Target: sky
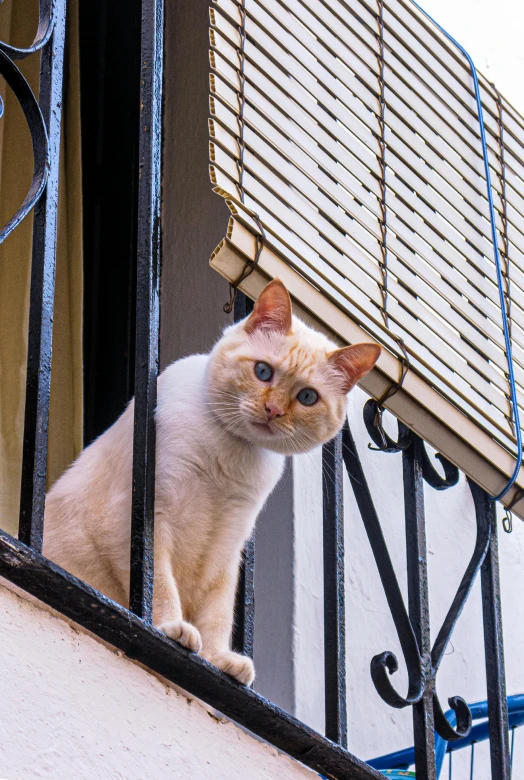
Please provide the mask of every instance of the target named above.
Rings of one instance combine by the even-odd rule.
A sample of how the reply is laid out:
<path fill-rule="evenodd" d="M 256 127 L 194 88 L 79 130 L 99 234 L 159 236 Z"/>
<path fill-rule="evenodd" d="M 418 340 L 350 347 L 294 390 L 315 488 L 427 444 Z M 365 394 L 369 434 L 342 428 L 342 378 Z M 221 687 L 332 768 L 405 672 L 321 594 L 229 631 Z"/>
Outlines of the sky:
<path fill-rule="evenodd" d="M 499 90 L 520 113 L 524 114 L 524 0 L 418 0 L 419 4 L 442 26 L 457 39 L 473 59 L 478 69 L 491 81 L 495 82 Z"/>

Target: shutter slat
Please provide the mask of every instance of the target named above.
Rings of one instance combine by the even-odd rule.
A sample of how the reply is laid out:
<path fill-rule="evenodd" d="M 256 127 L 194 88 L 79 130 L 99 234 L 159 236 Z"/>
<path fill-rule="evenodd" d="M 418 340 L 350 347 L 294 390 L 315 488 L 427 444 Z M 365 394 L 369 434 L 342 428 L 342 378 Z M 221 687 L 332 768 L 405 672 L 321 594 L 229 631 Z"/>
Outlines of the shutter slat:
<path fill-rule="evenodd" d="M 378 281 L 380 277 L 377 264 L 370 255 L 365 254 L 356 242 L 367 241 L 369 245 L 369 253 L 374 252 L 377 260 L 379 255 L 378 243 L 369 241 L 366 237 L 371 235 L 362 229 L 356 231 L 357 223 L 353 221 L 351 234 L 345 232 L 322 214 L 320 207 L 316 209 L 303 192 L 295 189 L 289 179 L 284 191 L 280 177 L 247 149 L 244 156 L 245 168 L 249 175 L 244 180 L 244 186 L 247 192 L 253 193 L 260 190 L 255 181 L 263 182 L 274 194 L 278 193 L 282 199 L 296 214 L 304 222 L 324 235 L 329 241 L 331 246 L 336 248 L 340 254 L 350 257 L 368 274 Z M 215 147 L 213 160 L 232 180 L 237 181 L 238 172 L 235 161 L 219 147 Z M 331 204 L 318 193 L 318 202 L 331 211 Z M 347 222 L 341 214 L 338 221 L 342 223 Z"/>
<path fill-rule="evenodd" d="M 401 81 L 393 77 L 389 80 L 395 85 L 398 93 L 404 98 L 404 102 L 399 102 L 398 96 L 392 92 L 389 96 L 389 104 L 392 110 L 405 117 L 406 111 L 411 112 L 411 121 L 416 126 L 419 133 L 425 133 L 431 135 L 433 126 L 440 128 L 441 134 L 445 126 L 440 115 L 432 105 L 419 103 L 413 99 L 414 93 Z M 486 189 L 482 186 L 483 169 L 482 160 L 477 149 L 465 146 L 458 136 L 454 145 L 456 149 L 449 149 L 454 156 L 458 150 L 462 154 L 463 158 L 468 160 L 473 169 L 469 175 L 478 181 L 479 193 Z M 297 71 L 297 65 L 285 58 L 283 64 L 287 64 L 296 77 L 302 79 L 303 85 L 311 89 L 313 95 L 318 99 L 326 101 L 326 105 L 332 105 L 330 95 L 325 93 L 316 81 L 312 81 L 304 71 Z M 422 129 L 415 113 L 417 106 L 422 117 L 427 121 L 426 130 Z M 354 125 L 349 114 L 345 114 L 346 123 L 350 125 L 354 133 L 358 135 L 359 127 Z M 497 185 L 497 160 L 492 157 L 492 164 L 495 188 Z M 253 51 L 248 42 L 246 49 L 248 56 L 251 52 L 254 57 L 260 59 L 260 54 Z M 373 145 L 368 137 L 361 137 L 361 141 L 373 148 Z M 299 101 L 305 96 L 300 86 L 296 94 Z M 254 31 L 265 40 L 263 32 L 254 26 Z M 353 111 L 358 102 L 352 101 L 349 110 Z M 275 51 L 273 43 L 268 43 L 271 52 Z M 372 106 L 376 106 L 376 100 L 374 96 L 371 102 Z M 344 100 L 339 88 L 338 99 Z M 230 38 L 234 38 L 234 31 L 231 27 Z M 458 124 L 454 122 L 456 131 Z M 224 28 L 223 21 L 220 28 Z M 218 0 L 219 4 L 224 0 Z M 279 76 L 273 76 L 278 80 Z"/>
<path fill-rule="evenodd" d="M 310 247 L 317 252 L 328 249 L 329 245 L 315 233 L 310 224 L 272 195 L 266 192 L 256 179 L 250 178 L 249 204 L 259 214 L 265 213 L 268 218 L 267 227 L 286 239 L 288 246 L 296 246 L 305 261 L 313 268 L 321 269 L 337 288 L 347 290 L 347 294 L 365 311 L 369 310 L 371 300 L 377 305 L 370 312 L 376 324 L 380 324 L 379 308 L 381 301 L 377 283 L 356 265 L 351 266 L 351 281 L 322 259 L 322 255 L 306 250 Z M 219 169 L 213 167 L 213 182 L 228 193 L 232 193 L 237 184 Z M 258 198 L 262 193 L 263 199 Z"/>
<path fill-rule="evenodd" d="M 476 344 L 478 350 L 503 370 L 505 362 L 500 331 L 493 327 L 497 342 L 487 336 L 483 340 L 479 339 L 478 329 L 469 321 L 459 307 L 461 301 L 464 306 L 466 301 L 450 291 L 449 286 L 447 292 L 443 289 L 445 285 L 441 278 L 434 276 L 435 280 L 432 284 L 428 283 L 429 274 L 423 277 L 417 275 L 413 269 L 409 269 L 391 252 L 390 259 L 390 265 L 391 271 L 395 276 L 416 293 L 418 297 L 434 309 L 445 320 L 449 319 L 449 323 L 457 332 L 461 334 L 471 343 Z M 524 387 L 524 367 L 516 365 L 516 378 L 520 385 Z M 507 388 L 507 381 L 499 375 L 496 384 L 505 392 Z M 441 325 L 438 329 L 440 333 L 445 333 L 445 327 Z M 479 361 L 478 366 L 482 372 L 483 362 Z M 453 304 L 449 303 L 449 298 L 453 299 Z M 487 319 L 482 325 L 486 328 Z M 469 311 L 474 311 L 472 306 Z"/>
<path fill-rule="evenodd" d="M 487 204 L 485 200 L 485 186 L 483 180 L 483 169 L 480 155 L 472 155 L 472 150 L 466 147 L 460 148 L 460 143 L 455 143 L 455 148 L 442 148 L 439 138 L 432 130 L 432 126 L 441 127 L 441 131 L 445 133 L 441 126 L 442 122 L 438 114 L 431 107 L 426 107 L 428 125 L 423 128 L 412 110 L 413 106 L 408 110 L 406 104 L 400 104 L 397 97 L 391 93 L 389 97 L 389 104 L 392 110 L 389 114 L 388 121 L 395 127 L 395 135 L 390 137 L 391 148 L 396 150 L 399 146 L 405 153 L 405 146 L 401 141 L 402 129 L 406 121 L 414 126 L 428 151 L 424 158 L 431 155 L 430 148 L 433 145 L 444 154 L 451 156 L 451 170 L 456 167 L 461 176 L 469 176 L 468 180 L 474 187 L 476 182 L 477 191 L 470 194 L 461 186 L 461 193 L 479 212 L 479 194 L 487 212 Z M 351 153 L 358 154 L 362 149 L 362 142 L 377 154 L 378 146 L 371 141 L 369 136 L 360 136 L 357 141 L 357 135 L 347 133 Z M 266 72 L 271 72 L 275 80 L 282 79 L 282 73 L 279 74 L 275 68 L 268 67 L 269 61 L 259 62 L 259 66 L 265 68 Z M 296 84 L 294 91 L 295 100 L 299 103 L 304 101 L 304 93 L 300 84 Z M 500 188 L 498 177 L 498 162 L 497 167 L 492 169 L 493 185 Z M 260 71 L 246 68 L 246 78 L 259 77 Z M 253 56 L 260 61 L 261 53 L 253 49 L 247 43 L 246 52 L 253 52 Z M 509 171 L 508 182 L 518 186 L 520 180 Z M 317 105 L 317 110 L 312 113 L 316 121 L 322 121 L 322 114 L 326 113 L 318 109 Z M 464 167 L 464 155 L 476 169 L 477 173 L 468 166 Z M 408 88 L 403 84 L 402 89 L 408 101 L 409 92 Z M 318 100 L 319 96 L 318 84 L 314 82 L 312 89 L 316 90 Z M 404 117 L 401 121 L 393 114 L 395 110 Z M 329 97 L 320 91 L 320 99 L 324 98 L 329 102 Z M 377 164 L 371 163 L 373 171 L 378 174 Z M 463 158 L 457 158 L 457 150 L 462 152 Z M 406 110 L 411 112 L 406 118 Z M 354 131 L 358 133 L 358 128 L 353 127 Z M 524 214 L 524 201 L 521 206 Z M 417 149 L 421 152 L 421 143 Z M 351 136 L 355 139 L 352 143 Z"/>
<path fill-rule="evenodd" d="M 413 42 L 414 36 L 423 46 L 418 45 L 419 56 L 425 61 L 430 60 L 443 66 L 440 70 L 443 86 L 454 91 L 458 89 L 454 81 L 460 82 L 465 90 L 469 92 L 473 99 L 471 104 L 473 117 L 476 113 L 469 65 L 463 56 L 442 35 L 439 31 L 408 2 L 400 0 L 386 8 L 387 21 L 395 19 L 397 35 L 407 41 Z M 497 134 L 495 118 L 497 117 L 496 98 L 492 86 L 480 73 L 479 76 L 482 93 L 482 100 L 486 115 L 485 119 L 487 128 L 496 138 Z M 522 146 L 524 142 L 524 120 L 505 100 L 508 116 L 507 124 L 509 133 L 511 134 L 510 145 L 519 152 L 522 161 Z M 374 6 L 367 0 L 359 0 L 369 6 Z M 514 146 L 513 141 L 517 142 Z"/>
<path fill-rule="evenodd" d="M 301 128 L 286 116 L 257 89 L 251 84 L 250 93 L 250 103 L 245 105 L 244 114 L 245 122 L 270 141 L 280 131 L 283 138 L 292 140 L 295 147 L 310 158 L 310 161 L 325 170 L 378 218 L 379 212 L 376 198 L 356 177 L 355 173 L 350 173 L 332 154 L 326 153 L 330 149 L 335 153 L 340 154 L 340 146 L 336 144 L 325 133 L 322 138 L 328 148 L 326 152 Z M 226 81 L 225 69 L 230 66 L 218 54 L 213 61 L 213 70 Z M 298 118 L 311 129 L 318 132 L 318 125 L 314 125 L 303 111 Z M 277 93 L 266 79 L 266 93 L 278 100 Z M 269 125 L 270 120 L 274 125 L 271 133 L 264 131 Z M 374 185 L 378 188 L 375 180 L 370 180 Z M 302 166 L 306 167 L 304 155 Z M 236 77 L 236 88 L 240 88 Z"/>
<path fill-rule="evenodd" d="M 333 220 L 350 231 L 359 230 L 361 225 L 377 239 L 381 238 L 377 219 L 379 211 L 376 198 L 372 201 L 366 196 L 366 209 L 360 204 L 359 195 L 353 196 L 342 184 L 347 183 L 351 186 L 350 178 L 342 176 L 344 182 L 334 181 L 334 177 L 339 175 L 341 171 L 340 166 L 330 165 L 330 175 L 325 174 L 309 155 L 303 154 L 291 138 L 286 138 L 259 114 L 251 111 L 248 105 L 243 113 L 247 129 L 244 138 L 247 146 L 268 163 L 284 178 L 296 187 L 316 205 L 329 213 Z M 347 221 L 340 209 L 333 211 L 332 204 L 334 199 L 360 225 L 356 227 Z M 227 97 L 225 85 L 216 78 L 212 88 L 215 95 Z M 370 243 L 368 238 L 360 232 L 363 246 L 376 255 L 376 241 Z M 225 148 L 239 156 L 238 147 L 231 144 L 231 140 L 224 140 Z M 218 129 L 216 137 L 219 142 L 223 136 Z M 269 139 L 271 147 L 258 134 Z M 323 191 L 332 201 L 321 197 Z M 308 177 L 317 182 L 319 186 L 313 185 Z M 368 204 L 373 207 L 373 214 L 368 208 Z M 250 130 L 256 126 L 257 134 Z M 324 160 L 329 162 L 329 158 L 324 154 Z M 358 234 L 352 232 L 354 239 Z M 280 167 L 285 166 L 285 173 Z"/>
<path fill-rule="evenodd" d="M 343 276 L 335 271 L 317 254 L 313 253 L 301 236 L 289 229 L 291 225 L 288 219 L 288 214 L 283 212 L 282 208 L 277 209 L 284 224 L 272 213 L 266 210 L 263 205 L 255 200 L 249 199 L 248 205 L 256 211 L 268 227 L 269 233 L 269 244 L 281 252 L 285 252 L 290 264 L 303 275 L 340 302 L 350 310 L 354 319 L 361 324 L 370 332 L 377 329 L 381 331 L 381 340 L 395 353 L 395 343 L 384 328 L 378 308 L 372 305 L 370 298 L 365 296 L 359 287 L 354 284 L 352 279 Z M 229 187 L 233 183 L 229 179 Z"/>
<path fill-rule="evenodd" d="M 450 95 L 446 94 L 447 101 L 440 99 L 443 91 L 441 83 L 426 66 L 426 61 L 415 58 L 399 39 L 394 38 L 394 57 L 386 57 L 388 67 L 392 70 L 388 84 L 406 97 L 405 108 L 410 106 L 415 110 L 424 104 L 420 114 L 424 116 L 429 109 L 440 123 L 443 117 L 453 131 L 459 135 L 469 148 L 469 153 L 475 155 L 479 173 L 483 173 L 475 102 L 471 84 L 457 86 L 458 93 L 463 87 L 462 100 L 469 104 L 469 108 L 464 105 L 459 97 L 450 105 Z M 300 6 L 291 6 L 299 9 L 300 22 L 276 0 L 269 3 L 258 0 L 247 9 L 261 24 L 268 23 L 268 28 L 274 33 L 279 29 L 273 22 L 273 15 L 284 28 L 292 33 L 292 40 L 300 43 L 302 34 L 302 44 L 314 54 L 319 52 L 314 37 L 305 35 L 303 26 L 315 18 Z M 359 60 L 353 56 L 352 65 L 359 80 L 351 86 L 360 99 L 372 110 L 376 111 L 376 100 L 360 90 L 360 79 L 369 84 L 368 92 L 374 93 L 377 87 L 373 83 L 373 67 L 377 52 L 376 44 L 366 54 L 359 40 L 351 36 L 354 49 L 345 49 L 372 63 L 371 69 L 358 67 Z M 492 153 L 492 168 L 496 168 L 496 155 L 498 151 L 498 127 L 494 116 L 488 115 L 488 139 Z M 328 51 L 324 50 L 322 63 L 332 64 L 332 73 L 345 83 L 350 75 Z M 507 163 L 519 177 L 524 175 L 524 162 L 514 156 L 514 149 L 510 143 L 508 148 Z M 222 8 L 225 3 L 234 15 L 235 23 L 240 24 L 239 8 L 232 0 L 217 0 L 217 6 Z M 319 23 L 316 32 L 319 36 L 324 30 L 329 36 L 329 42 L 332 46 L 336 40 L 327 28 Z M 434 66 L 442 79 L 447 72 L 437 62 Z M 316 69 L 313 74 L 323 83 L 333 86 L 333 81 L 324 82 Z M 420 51 L 420 44 L 412 37 L 411 43 Z M 517 148 L 521 145 L 524 138 L 523 129 Z M 410 100 L 406 94 L 406 85 L 411 96 Z M 434 91 L 427 88 L 428 83 L 433 85 Z M 438 104 L 438 111 L 434 108 L 435 100 Z M 398 32 L 398 21 L 393 25 Z M 338 98 L 344 102 L 343 96 L 339 93 Z M 464 124 L 456 121 L 457 115 Z M 388 13 L 386 8 L 386 31 Z M 392 23 L 395 17 L 390 14 Z M 462 153 L 467 154 L 463 146 Z"/>
<path fill-rule="evenodd" d="M 233 154 L 238 154 L 238 147 L 235 141 L 228 133 L 218 130 L 218 132 L 213 134 L 213 137 Z M 479 321 L 478 312 L 476 307 L 468 307 L 468 309 L 473 315 L 477 315 L 474 319 L 476 329 L 483 324 Z M 491 339 L 496 339 L 502 346 L 502 334 L 500 330 L 497 334 L 492 327 L 490 335 Z M 455 301 L 459 311 L 465 308 L 466 301 L 461 297 L 459 302 Z M 402 223 L 396 221 L 390 224 L 393 229 L 398 226 L 402 229 Z M 495 286 L 492 283 L 493 291 L 493 301 L 497 300 L 496 296 L 497 294 Z M 498 320 L 500 319 L 500 313 L 497 308 L 494 308 L 494 313 Z M 258 151 L 263 154 L 267 151 L 264 147 L 259 147 Z M 460 284 L 461 279 L 455 278 L 456 284 Z M 246 134 L 245 138 L 248 145 L 249 145 L 249 138 Z M 464 319 L 467 315 L 462 311 L 461 315 Z M 440 271 L 442 272 L 444 266 L 440 265 Z M 395 240 L 393 237 L 390 241 L 390 245 Z M 404 229 L 404 235 L 406 236 L 407 229 Z M 502 354 L 501 362 L 505 359 Z M 266 155 L 266 160 L 270 157 Z M 253 148 L 257 149 L 256 144 Z"/>
<path fill-rule="evenodd" d="M 498 305 L 498 292 L 494 283 L 494 272 L 491 266 L 491 259 L 480 256 L 459 236 L 439 220 L 438 215 L 433 214 L 423 203 L 418 202 L 413 205 L 413 209 L 428 221 L 431 220 L 449 241 L 449 245 L 444 244 L 437 236 L 433 236 L 433 243 L 440 247 L 442 253 L 448 259 L 451 247 L 462 253 L 466 253 L 466 257 L 470 259 L 480 271 L 481 276 L 475 280 L 477 285 L 481 285 L 480 289 L 484 288 L 487 282 L 490 289 L 488 294 L 491 300 Z M 390 182 L 392 191 L 397 193 L 409 203 L 412 193 L 400 182 L 392 178 Z M 402 214 L 406 219 L 406 213 L 409 209 L 396 199 L 390 199 L 390 207 L 393 212 Z M 415 178 L 409 170 L 399 162 L 397 166 L 413 185 L 418 186 Z M 463 232 L 473 241 L 476 235 L 465 223 Z M 423 223 L 419 228 L 431 242 L 430 232 Z M 521 315 L 517 310 L 515 314 L 515 319 L 524 325 L 524 311 Z M 225 88 L 221 88 L 221 82 L 217 80 L 216 84 L 219 88 L 219 93 L 225 93 Z M 263 156 L 266 150 L 260 144 L 258 150 Z M 520 301 L 517 293 L 517 300 L 524 308 L 524 296 Z M 491 250 L 490 244 L 486 241 L 487 252 Z M 294 181 L 295 186 L 300 187 L 300 183 Z M 277 161 L 274 166 L 280 167 Z M 246 112 L 246 120 L 248 117 L 248 112 Z M 487 278 L 482 274 L 488 274 Z M 458 225 L 459 231 L 462 226 Z"/>
<path fill-rule="evenodd" d="M 413 59 L 406 49 L 405 55 L 409 62 L 403 74 L 412 94 L 411 104 L 414 105 L 412 96 L 417 96 L 440 117 L 444 117 L 450 126 L 459 132 L 463 131 L 463 137 L 480 162 L 478 124 L 475 113 L 473 114 L 458 101 L 452 102 L 452 108 L 440 98 L 439 83 L 435 82 L 436 93 L 427 88 L 427 82 L 432 83 L 432 73 L 424 68 L 424 63 Z M 372 71 L 358 70 L 359 80 L 356 85 L 349 81 L 350 73 L 341 66 L 339 61 L 331 55 L 329 50 L 324 49 L 322 56 L 322 68 L 319 72 L 318 67 L 311 72 L 325 85 L 333 89 L 333 83 L 328 74 L 332 75 L 348 85 L 371 110 L 375 110 L 375 100 L 369 95 L 375 93 L 377 85 L 373 84 Z M 265 5 L 283 28 L 291 33 L 298 42 L 301 37 L 304 46 L 316 57 L 320 56 L 320 49 L 316 40 L 313 36 L 304 35 L 303 26 L 276 0 L 264 4 L 263 0 L 258 0 L 251 6 L 253 16 L 259 5 Z M 371 88 L 364 92 L 360 89 L 360 79 L 370 83 Z M 495 135 L 490 141 L 495 154 L 498 148 Z M 470 90 L 466 90 L 465 99 L 475 102 Z M 376 46 L 374 51 L 370 52 L 370 59 L 376 58 Z M 399 45 L 395 41 L 395 54 L 398 58 Z M 322 35 L 322 29 L 319 24 L 316 33 Z M 356 59 L 352 58 L 351 62 L 356 71 Z M 262 19 L 267 20 L 270 15 L 262 13 Z M 462 119 L 464 125 L 457 123 L 457 116 Z M 345 102 L 342 94 L 338 94 L 339 99 Z M 386 57 L 388 67 L 391 58 Z M 399 85 L 399 80 L 395 78 L 394 83 Z M 436 102 L 439 109 L 433 109 Z"/>
<path fill-rule="evenodd" d="M 394 28 L 397 36 L 392 46 L 392 55 L 386 57 L 387 67 L 405 79 L 410 89 L 422 96 L 431 108 L 437 99 L 439 107 L 438 114 L 447 116 L 451 127 L 457 128 L 457 123 L 453 116 L 453 106 L 457 115 L 471 128 L 473 135 L 473 150 L 480 159 L 476 107 L 469 77 L 467 86 L 461 85 L 457 87 L 458 98 L 453 104 L 449 104 L 449 88 L 443 86 L 447 72 L 442 66 L 437 66 L 438 78 L 431 72 L 427 70 L 427 56 L 421 60 L 414 57 L 402 43 L 402 37 L 398 37 L 399 23 L 395 22 Z M 510 139 L 507 164 L 521 177 L 524 173 L 522 154 L 522 144 L 524 140 L 524 127 L 515 131 L 519 134 L 516 146 Z M 498 152 L 498 127 L 495 113 L 496 108 L 493 102 L 493 116 L 489 115 L 487 126 L 490 133 L 491 148 L 496 156 Z M 346 48 L 352 55 L 363 56 L 360 44 L 354 45 L 352 40 L 351 46 Z M 309 28 L 314 29 L 315 18 L 308 13 L 306 24 L 309 20 Z M 388 20 L 396 18 L 386 8 L 385 23 L 388 30 Z M 459 94 L 472 106 L 472 111 L 464 108 Z M 372 46 L 367 59 L 376 55 L 376 46 Z M 329 33 L 329 43 L 332 47 L 337 39 Z M 343 50 L 338 43 L 337 53 L 342 54 Z M 442 103 L 442 95 L 445 91 L 446 101 Z M 403 71 L 400 60 L 407 66 Z M 420 55 L 421 46 L 417 44 L 417 49 Z M 419 86 L 415 86 L 414 78 Z M 398 87 L 400 82 L 395 81 Z M 388 41 L 386 36 L 386 47 Z"/>
<path fill-rule="evenodd" d="M 304 92 L 297 82 L 284 76 L 263 53 L 254 48 L 250 50 L 253 56 L 253 64 L 247 57 L 245 69 L 246 78 L 250 84 L 254 84 L 278 106 L 285 103 L 286 115 L 295 121 L 314 138 L 317 134 L 319 144 L 325 149 L 333 153 L 335 159 L 340 155 L 346 168 L 351 171 L 355 169 L 364 184 L 378 191 L 377 179 L 380 173 L 377 159 L 378 143 L 369 136 L 358 138 L 349 132 L 341 131 L 341 125 L 335 120 L 313 100 L 304 101 Z M 228 56 L 221 38 L 217 35 L 216 44 L 224 56 Z M 368 141 L 373 144 L 373 150 L 367 145 Z M 272 82 L 268 79 L 267 74 L 273 78 Z"/>
<path fill-rule="evenodd" d="M 421 264 L 422 258 L 436 273 L 424 273 L 424 279 L 442 295 L 445 300 L 453 299 L 459 309 L 462 305 L 461 315 L 492 342 L 502 348 L 504 343 L 500 320 L 500 309 L 494 293 L 491 301 L 480 294 L 467 278 L 461 275 L 457 269 L 450 266 L 434 253 L 429 252 L 427 248 L 421 252 L 411 252 L 392 235 L 389 240 L 389 247 L 415 272 L 422 273 Z M 516 342 L 514 358 L 524 368 L 524 350 Z M 393 231 L 400 235 L 400 231 L 397 231 L 398 220 L 393 215 L 389 219 Z M 415 232 L 407 242 L 412 246 L 421 245 Z M 481 278 L 481 282 L 487 282 L 486 278 Z M 473 305 L 469 305 L 470 300 Z"/>
<path fill-rule="evenodd" d="M 333 253 L 333 245 L 329 243 L 316 231 L 313 223 L 320 223 L 320 217 L 310 208 L 306 207 L 299 197 L 290 191 L 286 192 L 286 200 L 280 200 L 260 183 L 248 170 L 245 179 L 245 190 L 258 203 L 274 213 L 285 210 L 286 217 L 285 221 L 297 235 L 301 235 L 306 238 L 311 247 L 322 256 Z M 352 279 L 366 294 L 372 300 L 379 306 L 381 302 L 381 297 L 377 286 L 380 279 L 379 267 L 374 267 L 370 259 L 347 241 L 342 242 L 334 229 L 328 224 L 324 226 L 326 235 L 332 236 L 339 245 L 344 243 L 351 254 L 351 262 L 348 256 L 344 257 L 340 251 L 341 258 L 346 264 L 352 263 Z M 229 165 L 229 158 L 217 149 L 215 155 L 215 164 L 234 181 L 234 166 Z M 307 214 L 308 220 L 303 216 Z"/>
<path fill-rule="evenodd" d="M 415 309 L 415 315 L 431 329 L 436 333 L 443 327 L 437 320 L 427 311 L 425 318 L 414 301 L 408 300 L 402 288 L 396 288 L 392 283 L 390 292 L 403 304 Z M 493 374 L 488 365 L 465 344 L 463 344 L 463 351 L 469 356 L 470 362 L 491 379 L 502 389 L 504 383 L 499 374 Z M 251 167 L 257 172 L 259 178 L 266 182 L 269 186 L 273 185 L 273 189 L 278 190 L 278 184 L 274 184 L 276 176 L 257 160 L 246 155 L 245 162 L 247 169 Z M 213 154 L 211 159 L 234 179 L 238 178 L 236 165 L 230 157 Z M 359 286 L 379 304 L 380 300 L 376 293 L 373 297 L 372 289 L 362 281 Z M 493 403 L 497 403 L 497 396 L 494 396 L 488 385 L 483 394 Z M 293 176 L 287 175 L 287 181 L 298 186 L 302 185 L 300 191 L 304 194 L 304 182 L 293 182 Z M 446 360 L 449 367 L 457 371 L 457 362 L 448 356 Z M 267 147 L 260 147 L 260 152 L 264 155 L 264 159 L 272 161 Z M 453 342 L 457 350 L 458 346 L 453 333 L 449 332 L 447 340 Z M 282 170 L 283 160 L 273 160 L 274 164 Z M 375 268 L 368 263 L 364 263 L 365 272 Z M 444 343 L 442 347 L 445 354 L 448 350 L 448 344 Z M 245 139 L 249 147 L 250 136 L 246 132 Z M 246 183 L 246 189 L 250 192 L 249 179 Z M 464 369 L 465 373 L 466 377 L 470 375 L 468 370 Z M 379 281 L 377 274 L 374 281 Z M 295 202 L 295 207 L 301 206 Z M 226 147 L 228 142 L 223 142 Z M 228 135 L 222 132 L 222 136 Z"/>

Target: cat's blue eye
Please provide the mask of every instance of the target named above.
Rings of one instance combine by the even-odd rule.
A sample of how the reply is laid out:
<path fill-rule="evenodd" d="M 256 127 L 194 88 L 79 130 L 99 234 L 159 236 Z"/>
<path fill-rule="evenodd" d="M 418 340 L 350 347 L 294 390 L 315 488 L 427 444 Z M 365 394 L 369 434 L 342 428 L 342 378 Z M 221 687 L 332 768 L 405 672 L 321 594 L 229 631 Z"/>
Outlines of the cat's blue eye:
<path fill-rule="evenodd" d="M 297 400 L 302 404 L 306 406 L 312 406 L 317 402 L 318 398 L 318 393 L 314 389 L 310 388 L 304 388 L 299 392 L 297 396 Z"/>
<path fill-rule="evenodd" d="M 255 374 L 260 381 L 266 382 L 270 381 L 273 376 L 273 370 L 271 366 L 264 362 L 260 361 L 255 364 Z"/>

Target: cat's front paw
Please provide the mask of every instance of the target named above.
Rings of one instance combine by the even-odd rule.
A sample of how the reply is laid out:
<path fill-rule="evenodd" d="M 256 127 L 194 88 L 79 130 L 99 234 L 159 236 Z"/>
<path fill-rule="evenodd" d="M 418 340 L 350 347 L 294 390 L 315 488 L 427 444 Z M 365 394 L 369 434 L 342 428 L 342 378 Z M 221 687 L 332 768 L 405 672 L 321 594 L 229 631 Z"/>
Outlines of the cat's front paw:
<path fill-rule="evenodd" d="M 199 653 L 202 647 L 202 643 L 200 634 L 197 628 L 191 624 L 183 620 L 177 620 L 173 621 L 166 621 L 158 625 L 158 629 L 163 632 L 169 637 L 182 645 L 189 650 L 195 653 Z"/>
<path fill-rule="evenodd" d="M 214 665 L 222 671 L 238 680 L 242 685 L 250 686 L 254 680 L 255 672 L 253 662 L 250 658 L 232 651 L 223 651 L 209 656 L 208 660 Z"/>

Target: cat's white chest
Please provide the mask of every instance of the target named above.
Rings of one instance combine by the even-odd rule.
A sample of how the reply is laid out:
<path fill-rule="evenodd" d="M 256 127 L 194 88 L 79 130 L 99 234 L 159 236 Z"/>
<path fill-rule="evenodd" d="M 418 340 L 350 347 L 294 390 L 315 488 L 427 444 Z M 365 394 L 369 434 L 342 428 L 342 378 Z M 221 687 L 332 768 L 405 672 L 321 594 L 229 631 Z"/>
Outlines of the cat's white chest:
<path fill-rule="evenodd" d="M 283 456 L 255 446 L 231 434 L 218 424 L 206 404 L 203 389 L 207 356 L 193 356 L 170 366 L 163 375 L 159 391 L 157 414 L 157 475 L 156 524 L 161 523 L 174 548 L 187 559 L 201 560 L 211 551 L 223 560 L 230 553 L 235 556 L 251 532 L 258 513 L 281 475 L 284 462 Z"/>

